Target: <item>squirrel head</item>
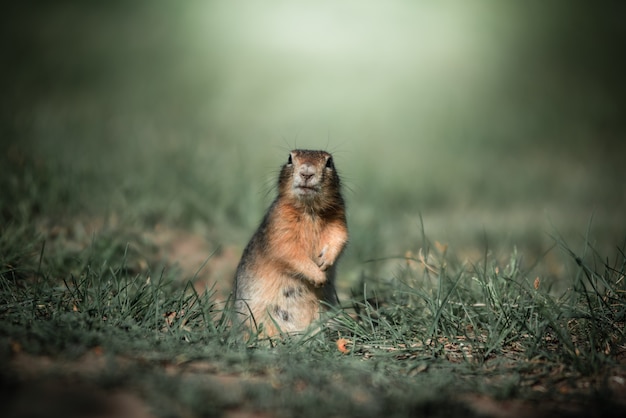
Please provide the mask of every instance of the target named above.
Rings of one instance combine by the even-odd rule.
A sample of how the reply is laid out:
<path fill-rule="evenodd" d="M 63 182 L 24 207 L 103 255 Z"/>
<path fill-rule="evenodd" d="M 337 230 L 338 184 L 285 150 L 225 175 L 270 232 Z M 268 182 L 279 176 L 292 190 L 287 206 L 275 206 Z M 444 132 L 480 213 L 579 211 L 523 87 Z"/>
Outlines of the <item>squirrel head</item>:
<path fill-rule="evenodd" d="M 298 206 L 302 205 L 314 211 L 318 211 L 344 205 L 340 192 L 340 179 L 335 167 L 332 155 L 326 151 L 294 150 L 289 153 L 287 162 L 282 166 L 279 178 L 279 197 L 287 198 L 293 201 Z"/>

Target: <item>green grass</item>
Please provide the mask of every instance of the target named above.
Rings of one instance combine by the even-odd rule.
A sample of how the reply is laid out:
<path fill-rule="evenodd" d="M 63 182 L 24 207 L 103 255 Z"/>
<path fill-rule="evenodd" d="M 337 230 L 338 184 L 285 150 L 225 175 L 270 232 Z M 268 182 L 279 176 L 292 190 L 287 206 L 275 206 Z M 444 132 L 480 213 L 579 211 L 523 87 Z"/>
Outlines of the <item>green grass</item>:
<path fill-rule="evenodd" d="M 587 245 L 580 254 L 558 240 L 559 247 L 571 258 L 571 286 L 556 293 L 531 270 L 525 270 L 516 251 L 504 262 L 488 255 L 474 263 L 459 262 L 445 247 L 430 244 L 424 236 L 418 254 L 397 260 L 398 270 L 390 277 L 370 276 L 366 267 L 361 278 L 321 332 L 272 342 L 255 339 L 244 341 L 238 331 L 229 325 L 229 303 L 218 299 L 215 292 L 198 293 L 190 282 L 180 281 L 176 270 L 150 256 L 150 243 L 129 232 L 128 226 L 91 238 L 85 248 L 75 252 L 59 250 L 32 229 L 15 221 L 2 229 L 0 285 L 0 327 L 4 384 L 18 395 L 7 406 L 18 417 L 33 410 L 21 400 L 45 390 L 47 381 L 63 385 L 72 406 L 86 386 L 105 397 L 118 392 L 132 393 L 157 416 L 202 416 L 236 411 L 263 412 L 281 416 L 381 416 L 479 414 L 469 399 L 483 395 L 495 400 L 520 399 L 529 402 L 551 401 L 541 411 L 557 410 L 563 401 L 578 409 L 591 404 L 600 412 L 619 407 L 609 387 L 609 378 L 624 375 L 622 360 L 626 338 L 624 327 L 626 311 L 626 259 L 622 246 L 611 263 Z M 36 359 L 51 359 L 52 365 L 41 362 L 35 376 L 24 365 L 25 360 L 39 365 Z M 49 399 L 50 406 L 71 415 L 74 409 Z M 347 339 L 347 353 L 336 348 L 339 338 Z M 87 398 L 93 408 L 103 407 L 96 399 Z M 147 266 L 138 260 L 151 259 Z M 589 388 L 584 382 L 596 382 Z"/>
<path fill-rule="evenodd" d="M 356 222 L 352 254 L 340 266 L 341 310 L 334 312 L 322 332 L 272 342 L 253 338 L 247 342 L 229 324 L 229 300 L 209 280 L 204 293 L 192 274 L 183 274 L 172 259 L 164 257 L 154 233 L 179 227 L 207 240 L 224 239 L 242 218 L 231 219 L 232 225 L 216 226 L 227 219 L 224 206 L 212 208 L 217 218 L 181 221 L 146 209 L 160 205 L 149 187 L 129 201 L 114 202 L 103 210 L 85 203 L 87 184 L 106 184 L 108 179 L 88 178 L 81 185 L 71 181 L 54 162 L 38 162 L 37 157 L 4 155 L 0 236 L 0 351 L 9 417 L 38 412 L 28 399 L 43 396 L 45 408 L 80 417 L 82 408 L 113 409 L 115 396 L 125 393 L 156 416 L 195 416 L 261 412 L 283 416 L 412 416 L 480 415 L 484 399 L 500 402 L 515 400 L 543 412 L 562 411 L 565 404 L 577 414 L 591 406 L 599 413 L 624 410 L 619 401 L 619 380 L 624 378 L 626 291 L 624 281 L 626 262 L 623 243 L 608 257 L 594 248 L 592 223 L 574 245 L 555 232 L 552 247 L 530 264 L 520 250 L 484 246 L 476 258 L 453 251 L 454 241 L 446 245 L 428 240 L 428 217 L 420 216 L 404 256 L 394 256 L 397 245 L 385 229 L 368 229 Z M 181 195 L 180 207 L 194 206 L 192 196 L 205 186 L 197 184 Z M 203 254 L 209 270 L 218 262 L 219 252 Z M 240 230 L 233 239 L 245 244 L 246 234 Z M 339 339 L 346 339 L 346 354 L 336 347 Z M 375 254 L 376 260 L 358 260 Z"/>

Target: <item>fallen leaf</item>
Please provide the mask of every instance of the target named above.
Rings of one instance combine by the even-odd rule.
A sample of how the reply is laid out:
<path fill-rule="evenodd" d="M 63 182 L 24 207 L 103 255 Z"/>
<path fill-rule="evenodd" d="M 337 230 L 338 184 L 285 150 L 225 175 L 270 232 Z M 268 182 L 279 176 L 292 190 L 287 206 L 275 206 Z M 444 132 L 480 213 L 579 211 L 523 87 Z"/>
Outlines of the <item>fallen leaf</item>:
<path fill-rule="evenodd" d="M 347 339 L 343 338 L 339 338 L 336 342 L 338 350 L 343 353 L 345 354 L 350 352 L 350 349 L 346 346 L 351 343 L 351 341 Z"/>

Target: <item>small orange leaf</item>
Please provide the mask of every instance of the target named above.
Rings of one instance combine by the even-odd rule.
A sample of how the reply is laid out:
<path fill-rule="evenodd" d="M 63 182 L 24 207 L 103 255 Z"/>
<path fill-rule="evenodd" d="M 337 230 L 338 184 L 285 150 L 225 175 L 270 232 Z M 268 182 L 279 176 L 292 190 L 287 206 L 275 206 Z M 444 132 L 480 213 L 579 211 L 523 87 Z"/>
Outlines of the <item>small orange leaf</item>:
<path fill-rule="evenodd" d="M 346 346 L 352 342 L 350 340 L 343 338 L 339 338 L 336 342 L 338 350 L 342 353 L 347 354 L 345 353 L 349 353 L 350 349 Z"/>
<path fill-rule="evenodd" d="M 439 241 L 435 241 L 435 246 L 438 252 L 441 254 L 445 255 L 446 253 L 448 248 L 448 244 L 446 243 L 440 243 Z"/>
<path fill-rule="evenodd" d="M 536 291 L 539 288 L 540 284 L 540 280 L 538 276 L 537 276 L 534 281 L 533 285 Z"/>

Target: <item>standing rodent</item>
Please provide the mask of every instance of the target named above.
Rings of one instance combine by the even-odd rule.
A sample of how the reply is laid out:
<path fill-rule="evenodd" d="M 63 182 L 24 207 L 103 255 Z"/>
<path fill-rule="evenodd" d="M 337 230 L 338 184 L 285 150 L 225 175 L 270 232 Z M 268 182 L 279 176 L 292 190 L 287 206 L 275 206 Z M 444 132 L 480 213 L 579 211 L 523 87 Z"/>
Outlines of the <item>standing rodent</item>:
<path fill-rule="evenodd" d="M 260 225 L 245 249 L 236 271 L 234 288 L 235 306 L 239 317 L 249 329 L 260 331 L 267 337 L 282 333 L 296 333 L 304 330 L 320 316 L 320 300 L 334 305 L 338 302 L 334 283 L 336 262 L 347 242 L 348 235 L 344 201 L 340 189 L 340 178 L 335 168 L 331 154 L 325 151 L 295 150 L 290 152 L 287 163 L 282 166 L 278 182 L 278 195 L 269 208 Z"/>

